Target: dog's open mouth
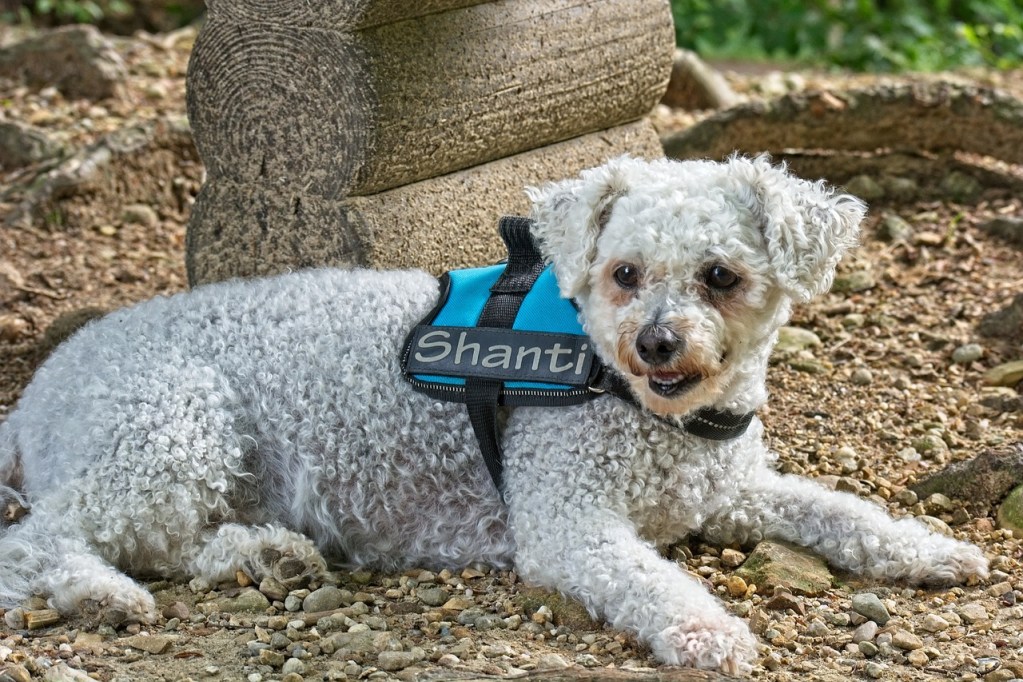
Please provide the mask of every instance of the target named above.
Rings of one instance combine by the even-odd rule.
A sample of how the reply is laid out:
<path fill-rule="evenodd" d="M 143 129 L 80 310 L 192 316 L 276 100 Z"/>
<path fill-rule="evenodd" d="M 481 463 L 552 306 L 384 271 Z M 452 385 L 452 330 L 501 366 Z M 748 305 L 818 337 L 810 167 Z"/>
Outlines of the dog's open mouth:
<path fill-rule="evenodd" d="M 666 398 L 678 396 L 683 394 L 697 385 L 703 379 L 700 374 L 658 374 L 649 376 L 648 383 L 651 390 L 658 395 Z"/>

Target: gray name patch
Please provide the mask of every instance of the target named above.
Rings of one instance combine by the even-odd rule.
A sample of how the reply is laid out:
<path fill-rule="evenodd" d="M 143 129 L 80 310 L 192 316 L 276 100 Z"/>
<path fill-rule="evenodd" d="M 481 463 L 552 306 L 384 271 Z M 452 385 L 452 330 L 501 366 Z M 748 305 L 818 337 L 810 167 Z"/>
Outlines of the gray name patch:
<path fill-rule="evenodd" d="M 412 374 L 486 378 L 491 379 L 586 386 L 594 360 L 592 344 L 588 337 L 577 335 L 519 331 L 499 328 L 472 328 L 420 325 L 413 332 L 405 370 Z"/>

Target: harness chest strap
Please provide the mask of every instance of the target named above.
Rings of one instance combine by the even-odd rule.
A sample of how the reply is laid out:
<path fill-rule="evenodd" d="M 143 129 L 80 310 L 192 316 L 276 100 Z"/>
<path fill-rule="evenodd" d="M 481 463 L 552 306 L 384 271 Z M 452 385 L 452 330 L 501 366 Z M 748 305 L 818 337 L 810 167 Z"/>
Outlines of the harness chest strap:
<path fill-rule="evenodd" d="M 490 290 L 491 294 L 479 318 L 478 326 L 510 328 L 524 300 L 544 268 L 543 258 L 530 236 L 528 219 L 520 217 L 508 217 L 500 221 L 499 232 L 508 249 L 509 257 L 504 271 Z M 498 491 L 503 491 L 503 468 L 497 417 L 498 405 L 503 382 L 499 380 L 468 377 L 465 384 L 468 415 L 482 452 L 485 463 Z"/>

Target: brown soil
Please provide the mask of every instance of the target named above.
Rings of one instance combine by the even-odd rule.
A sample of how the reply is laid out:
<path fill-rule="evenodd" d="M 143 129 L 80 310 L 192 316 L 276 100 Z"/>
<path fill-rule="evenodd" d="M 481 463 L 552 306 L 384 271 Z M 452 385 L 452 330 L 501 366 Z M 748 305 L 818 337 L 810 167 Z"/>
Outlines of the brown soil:
<path fill-rule="evenodd" d="M 924 642 L 922 659 L 905 649 L 871 659 L 849 644 L 854 622 L 826 618 L 826 635 L 807 630 L 820 614 L 848 614 L 852 581 L 815 598 L 799 598 L 805 610 L 765 611 L 765 599 L 753 593 L 730 597 L 726 588 L 733 569 L 722 565 L 720 549 L 693 543 L 676 550 L 676 556 L 718 588 L 735 612 L 760 620 L 764 656 L 754 675 L 767 679 L 839 679 L 866 674 L 894 680 L 1005 678 L 1023 676 L 1023 652 L 1015 595 L 1023 599 L 1020 542 L 994 526 L 994 509 L 955 504 L 944 511 L 924 508 L 900 493 L 923 474 L 987 448 L 1023 440 L 1023 415 L 984 407 L 983 370 L 1021 356 L 1020 342 L 978 338 L 974 327 L 983 316 L 1007 304 L 1023 287 L 1020 251 L 983 233 L 977 226 L 995 215 L 1023 215 L 1021 199 L 990 191 L 972 206 L 943 202 L 875 208 L 865 224 L 863 246 L 842 265 L 842 273 L 869 271 L 874 285 L 851 293 L 832 293 L 798 310 L 792 324 L 816 331 L 823 344 L 794 357 L 779 357 L 770 377 L 773 402 L 761 413 L 783 470 L 814 476 L 874 498 L 898 515 L 927 513 L 948 522 L 957 536 L 980 544 L 995 561 L 996 576 L 986 585 L 940 590 L 916 590 L 900 586 L 877 586 L 896 616 L 889 631 L 916 629 Z M 392 671 L 382 671 L 375 652 L 334 657 L 306 625 L 287 631 L 288 613 L 279 606 L 259 615 L 204 615 L 198 601 L 237 594 L 238 585 L 197 589 L 165 584 L 151 585 L 162 604 L 183 601 L 185 618 L 165 632 L 167 619 L 151 628 L 116 629 L 84 619 L 61 620 L 56 626 L 29 631 L 0 627 L 0 666 L 10 665 L 7 679 L 18 679 L 21 668 L 39 677 L 60 661 L 100 679 L 338 679 L 443 678 L 514 674 L 562 662 L 592 669 L 655 666 L 648 652 L 629 638 L 554 605 L 553 621 L 536 616 L 539 605 L 557 600 L 543 594 L 530 601 L 513 574 L 479 571 L 458 575 L 338 575 L 349 604 L 367 604 L 370 628 L 394 636 L 379 648 L 422 648 L 426 661 Z M 108 310 L 156 295 L 185 290 L 183 248 L 186 214 L 179 205 L 153 205 L 155 223 L 135 222 L 87 195 L 76 197 L 74 225 L 0 226 L 0 420 L 9 410 L 60 332 L 50 327 L 62 315 L 91 308 Z M 194 33 L 191 29 L 167 36 L 139 36 L 118 42 L 130 74 L 119 97 L 98 103 L 65 100 L 57 93 L 16 89 L 6 94 L 1 116 L 42 126 L 74 150 L 125 124 L 183 114 L 184 72 Z M 460 610 L 424 607 L 416 590 L 435 584 L 486 612 L 499 615 L 503 625 L 489 630 L 458 623 Z M 922 614 L 972 603 L 980 603 L 990 617 L 931 634 L 921 629 Z M 5 173 L 0 186 L 0 213 L 14 211 L 40 166 Z M 304 665 L 282 670 L 281 660 L 262 660 L 248 644 L 273 631 L 289 634 L 285 650 Z M 941 77 L 1002 86 L 1023 95 L 1023 72 L 971 72 Z M 915 232 L 907 242 L 892 244 L 874 237 L 886 210 L 908 220 Z M 789 75 L 787 88 L 875 81 L 871 76 L 840 77 L 810 73 Z M 172 638 L 164 653 L 145 653 L 126 638 L 145 632 Z M 654 119 L 663 130 L 676 129 L 705 115 L 659 109 Z M 983 357 L 967 365 L 951 363 L 951 352 L 965 343 L 980 343 Z M 730 75 L 735 87 L 755 97 L 764 74 Z M 198 171 L 181 161 L 181 185 L 194 194 Z M 948 446 L 926 450 L 920 439 L 933 436 Z"/>

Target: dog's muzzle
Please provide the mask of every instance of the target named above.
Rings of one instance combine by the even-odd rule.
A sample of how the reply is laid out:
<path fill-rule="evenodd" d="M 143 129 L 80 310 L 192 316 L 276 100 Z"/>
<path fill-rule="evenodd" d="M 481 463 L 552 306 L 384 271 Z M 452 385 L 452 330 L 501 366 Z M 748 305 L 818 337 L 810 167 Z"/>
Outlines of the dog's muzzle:
<path fill-rule="evenodd" d="M 673 360 L 685 346 L 684 340 L 680 338 L 669 328 L 661 325 L 652 324 L 644 327 L 636 338 L 635 344 L 638 355 L 644 362 L 653 367 L 666 364 Z"/>
<path fill-rule="evenodd" d="M 699 374 L 690 374 L 668 371 L 665 367 L 676 360 L 686 347 L 685 340 L 676 335 L 669 327 L 656 324 L 651 324 L 644 327 L 636 338 L 635 345 L 638 357 L 652 369 L 648 377 L 648 386 L 653 393 L 662 397 L 671 398 L 682 395 L 697 385 L 704 378 Z"/>

